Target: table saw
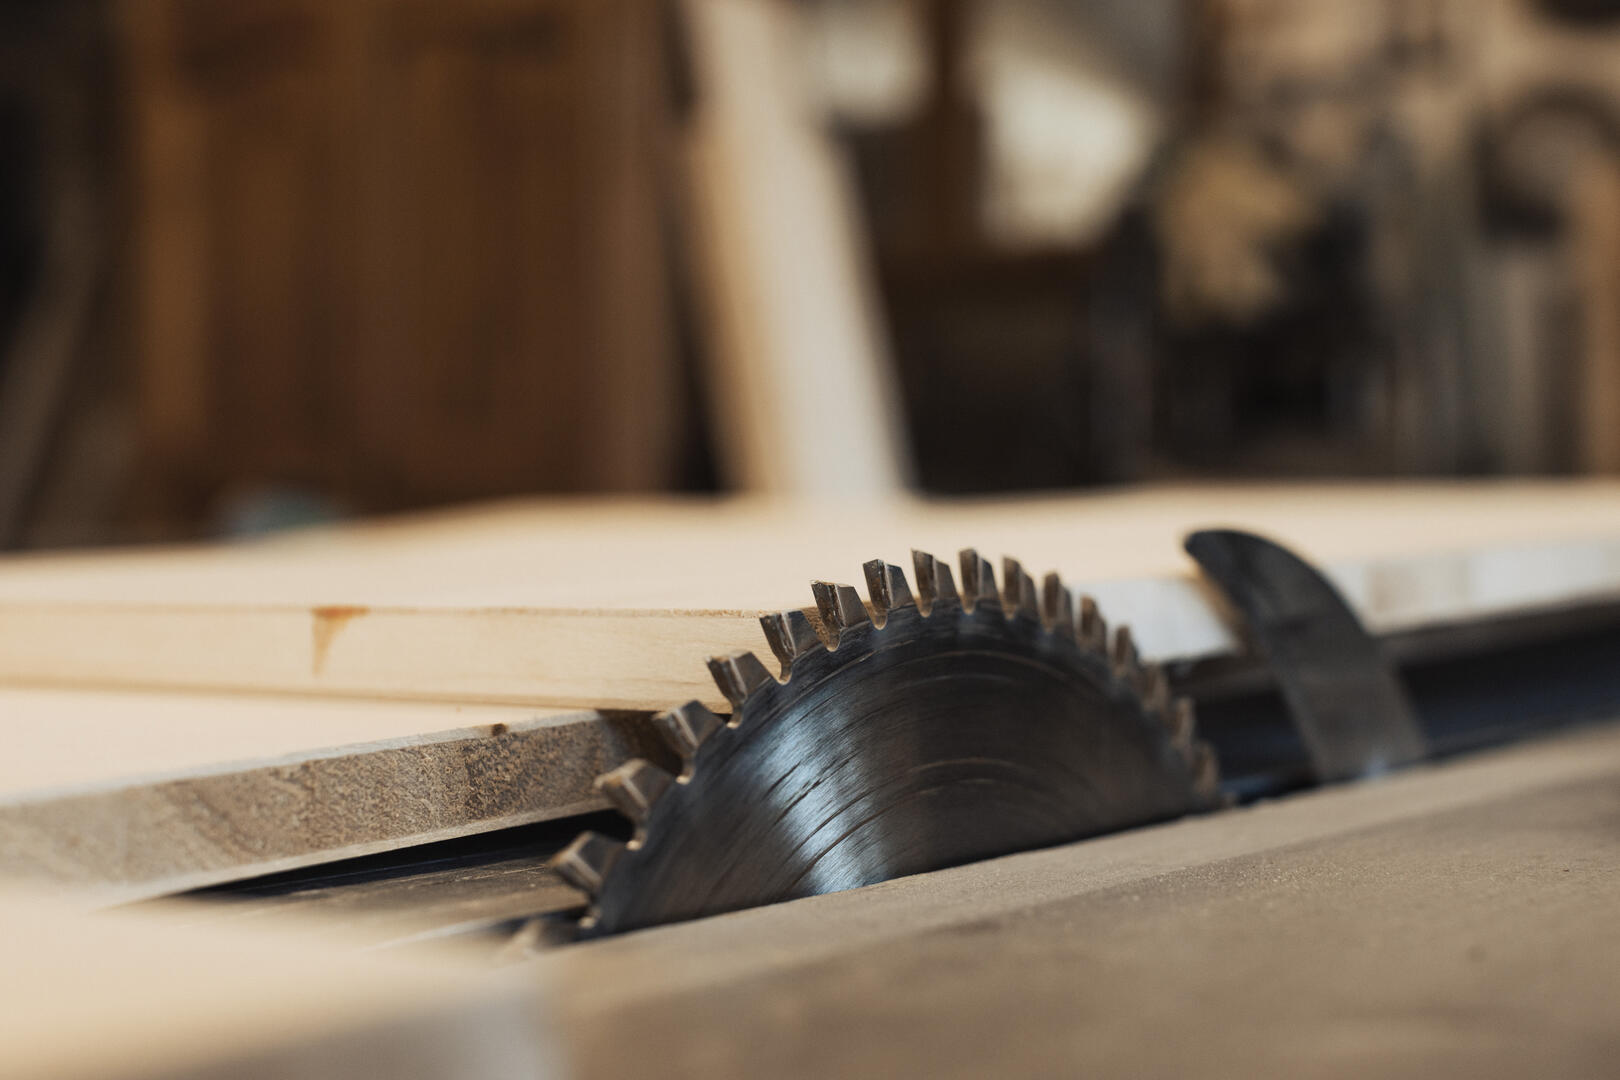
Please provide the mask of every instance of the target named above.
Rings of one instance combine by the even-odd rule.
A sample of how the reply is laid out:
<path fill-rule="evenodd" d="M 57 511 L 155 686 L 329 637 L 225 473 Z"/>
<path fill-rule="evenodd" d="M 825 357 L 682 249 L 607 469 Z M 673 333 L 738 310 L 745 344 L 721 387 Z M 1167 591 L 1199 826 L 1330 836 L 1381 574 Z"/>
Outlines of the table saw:
<path fill-rule="evenodd" d="M 294 533 L 253 543 L 10 558 L 0 565 L 0 873 L 12 931 L 1 1059 L 15 1076 L 295 1075 L 1046 1075 L 1076 1073 L 1593 1075 L 1620 1053 L 1620 727 L 1620 486 L 1573 483 L 1178 487 L 1020 500 L 861 503 L 680 500 L 519 503 Z"/>

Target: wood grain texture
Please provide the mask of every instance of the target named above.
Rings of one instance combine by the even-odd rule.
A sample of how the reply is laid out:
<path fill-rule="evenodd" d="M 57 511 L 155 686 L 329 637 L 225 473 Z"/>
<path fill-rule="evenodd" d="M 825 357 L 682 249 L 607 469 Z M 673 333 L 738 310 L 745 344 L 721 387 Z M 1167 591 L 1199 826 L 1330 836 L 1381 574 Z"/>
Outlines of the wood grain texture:
<path fill-rule="evenodd" d="M 88 887 L 103 903 L 145 897 L 472 833 L 586 812 L 606 805 L 591 787 L 595 776 L 647 747 L 647 734 L 632 720 L 581 710 L 54 691 L 0 691 L 0 725 L 9 751 L 0 767 L 0 875 Z"/>
<path fill-rule="evenodd" d="M 13 558 L 0 566 L 0 685 L 0 725 L 11 751 L 0 765 L 0 872 L 96 886 L 111 897 L 142 896 L 597 808 L 591 779 L 646 746 L 644 722 L 606 717 L 596 709 L 657 710 L 694 697 L 724 709 L 703 659 L 739 648 L 764 649 L 757 612 L 805 603 L 810 576 L 860 578 L 860 562 L 878 552 L 903 563 L 909 540 L 947 552 L 964 543 L 1021 554 L 1030 566 L 1060 565 L 1100 600 L 1113 623 L 1130 622 L 1149 656 L 1191 656 L 1235 649 L 1233 634 L 1178 547 L 1184 529 L 1225 520 L 1272 532 L 1320 559 L 1375 630 L 1403 629 L 1620 595 L 1620 498 L 1606 485 L 1165 491 L 1019 502 L 842 507 L 751 502 L 534 504 L 313 532 L 255 544 L 86 556 Z"/>
<path fill-rule="evenodd" d="M 963 546 L 1016 555 L 1033 571 L 1055 568 L 1099 600 L 1112 624 L 1130 623 L 1146 656 L 1161 658 L 1221 655 L 1239 644 L 1179 545 L 1185 531 L 1230 524 L 1268 533 L 1323 565 L 1367 623 L 1378 633 L 1543 609 L 1620 595 L 1620 486 L 1606 483 L 1456 484 L 1183 488 L 1016 501 L 839 503 L 651 500 L 524 504 L 309 532 L 263 543 L 83 556 L 20 557 L 0 562 L 0 684 L 170 687 L 656 710 L 694 697 L 722 706 L 702 662 L 709 655 L 766 645 L 756 621 L 759 612 L 808 605 L 811 578 L 860 582 L 862 562 L 877 555 L 905 565 L 912 545 L 947 556 Z"/>

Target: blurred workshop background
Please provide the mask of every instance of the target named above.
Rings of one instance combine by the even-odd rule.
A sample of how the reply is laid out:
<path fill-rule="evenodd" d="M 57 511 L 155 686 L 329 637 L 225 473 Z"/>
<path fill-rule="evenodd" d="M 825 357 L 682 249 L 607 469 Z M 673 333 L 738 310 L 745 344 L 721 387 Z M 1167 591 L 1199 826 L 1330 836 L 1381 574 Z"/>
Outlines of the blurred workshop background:
<path fill-rule="evenodd" d="M 41 547 L 238 534 L 304 522 L 519 494 L 745 490 L 792 494 L 975 493 L 1212 477 L 1606 473 L 1620 472 L 1620 3 L 1615 0 L 84 0 L 12 0 L 0 6 L 0 547 Z"/>

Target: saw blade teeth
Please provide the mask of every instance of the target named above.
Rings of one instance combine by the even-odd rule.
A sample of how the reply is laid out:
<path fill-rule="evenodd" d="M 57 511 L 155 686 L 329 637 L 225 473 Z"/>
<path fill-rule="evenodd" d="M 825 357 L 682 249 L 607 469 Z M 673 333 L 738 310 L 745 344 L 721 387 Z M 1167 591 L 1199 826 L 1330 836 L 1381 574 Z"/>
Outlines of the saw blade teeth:
<path fill-rule="evenodd" d="M 783 678 L 789 677 L 796 661 L 807 652 L 823 647 L 819 636 L 806 614 L 802 610 L 793 609 L 761 616 L 760 623 L 770 648 L 779 661 Z"/>
<path fill-rule="evenodd" d="M 598 777 L 595 783 L 597 790 L 607 797 L 622 814 L 636 824 L 641 825 L 646 821 L 659 797 L 675 782 L 675 778 L 654 764 L 642 759 L 633 759 Z"/>
<path fill-rule="evenodd" d="M 913 549 L 912 554 L 920 595 L 930 617 L 935 611 L 960 610 L 961 601 L 950 566 L 928 553 Z"/>
<path fill-rule="evenodd" d="M 1161 716 L 1167 715 L 1171 705 L 1171 697 L 1169 681 L 1162 666 L 1156 663 L 1149 663 L 1142 666 L 1139 682 L 1139 692 L 1146 710 Z"/>
<path fill-rule="evenodd" d="M 966 548 L 959 551 L 959 563 L 961 568 L 963 592 L 971 611 L 985 610 L 1002 611 L 1002 606 L 992 565 L 973 548 Z"/>
<path fill-rule="evenodd" d="M 1047 630 L 1073 641 L 1076 636 L 1073 595 L 1056 572 L 1048 572 L 1042 580 L 1041 599 L 1042 618 Z"/>
<path fill-rule="evenodd" d="M 863 568 L 873 609 L 886 617 L 893 610 L 915 606 L 915 601 L 910 587 L 902 568 L 876 558 L 864 564 Z"/>
<path fill-rule="evenodd" d="M 667 745 L 686 762 L 691 762 L 704 742 L 724 724 L 724 720 L 695 700 L 654 716 L 653 723 Z"/>
<path fill-rule="evenodd" d="M 1019 560 L 1009 557 L 1003 557 L 1003 604 L 1005 609 L 1017 617 L 1033 621 L 1040 620 L 1040 606 L 1037 590 L 1032 578 L 1024 569 Z"/>
<path fill-rule="evenodd" d="M 1102 655 L 1106 655 L 1108 648 L 1108 627 L 1093 597 L 1082 595 L 1080 599 L 1080 611 L 1078 621 L 1078 639 L 1081 646 Z"/>
<path fill-rule="evenodd" d="M 740 709 L 755 691 L 766 684 L 775 682 L 775 678 L 752 651 L 744 651 L 724 656 L 711 658 L 707 664 L 718 688 L 735 709 Z"/>
<path fill-rule="evenodd" d="M 1068 796 L 1054 810 L 1039 801 L 1040 819 L 1053 818 L 1049 838 L 1008 831 L 1005 844 L 1043 844 L 1227 805 L 1213 751 L 1197 737 L 1192 701 L 1172 696 L 1168 669 L 1141 659 L 1128 626 L 1111 634 L 1091 597 L 1073 595 L 1056 573 L 1044 574 L 1039 591 L 1018 560 L 1004 561 L 1005 598 L 988 561 L 966 548 L 960 560 L 972 610 L 964 612 L 949 568 L 925 552 L 913 551 L 918 593 L 929 615 L 890 616 L 913 598 L 902 571 L 876 560 L 862 568 L 883 628 L 875 631 L 860 594 L 848 586 L 816 581 L 816 607 L 761 617 L 761 627 L 785 670 L 780 682 L 754 652 L 740 651 L 708 661 L 717 686 L 731 706 L 729 719 L 693 701 L 653 717 L 654 727 L 681 759 L 680 771 L 635 758 L 599 778 L 596 787 L 635 826 L 629 842 L 584 833 L 552 862 L 560 877 L 592 897 L 580 931 L 591 937 L 766 903 L 790 896 L 827 851 L 800 855 L 837 823 L 842 837 L 854 835 L 884 809 L 898 769 L 912 776 L 934 766 L 987 765 L 998 778 L 1004 762 L 1037 776 L 1050 763 Z M 939 843 L 894 862 L 885 850 L 867 866 L 865 841 L 847 848 L 849 867 L 825 886 L 839 888 L 981 857 L 944 829 Z M 851 763 L 871 770 L 876 786 L 829 820 L 818 812 L 792 825 L 759 795 L 797 784 L 795 800 L 845 775 Z M 726 878 L 738 860 L 702 857 L 713 844 L 690 845 L 675 834 L 725 838 L 741 829 L 757 839 L 745 845 L 769 865 L 746 881 Z M 993 720 L 1004 714 L 1038 724 L 1050 711 L 1081 726 L 1082 738 L 1047 741 Z M 937 709 L 944 738 L 916 738 L 914 716 Z M 931 829 L 932 813 L 890 833 L 903 847 Z M 990 710 L 979 690 L 991 676 L 1009 700 Z M 963 802 L 964 813 L 994 817 L 1003 803 L 995 796 L 983 804 Z M 1057 693 L 1073 693 L 1074 716 L 1052 707 Z M 1028 667 L 1033 686 L 1009 675 L 1008 660 Z M 815 734 L 836 729 L 841 737 L 824 753 Z M 1119 806 L 1098 808 L 1093 783 Z M 1053 643 L 1058 634 L 1085 646 Z M 793 661 L 808 656 L 795 677 Z"/>
<path fill-rule="evenodd" d="M 835 648 L 846 632 L 870 624 L 870 617 L 857 590 L 850 586 L 822 581 L 812 582 L 812 589 L 822 621 L 831 639 L 827 644 Z"/>
<path fill-rule="evenodd" d="M 613 866 L 626 849 L 625 843 L 592 831 L 584 831 L 553 859 L 550 867 L 569 884 L 595 898 L 601 894 L 603 884 Z"/>
<path fill-rule="evenodd" d="M 1116 676 L 1130 683 L 1133 687 L 1139 686 L 1141 677 L 1141 663 L 1131 630 L 1128 626 L 1123 625 L 1114 630 L 1111 654 L 1111 660 Z"/>

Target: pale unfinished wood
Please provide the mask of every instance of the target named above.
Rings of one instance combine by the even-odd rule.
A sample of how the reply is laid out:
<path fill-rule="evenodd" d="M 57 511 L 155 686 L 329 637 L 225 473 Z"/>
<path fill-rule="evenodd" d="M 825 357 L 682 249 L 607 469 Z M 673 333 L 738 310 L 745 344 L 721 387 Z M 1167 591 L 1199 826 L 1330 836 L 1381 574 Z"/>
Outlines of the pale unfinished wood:
<path fill-rule="evenodd" d="M 89 914 L 59 896 L 0 894 L 0 918 L 9 929 L 0 994 L 0 1072 L 15 1078 L 130 1080 L 163 1077 L 559 1077 L 565 1070 L 533 982 L 489 972 L 486 952 L 469 953 L 441 946 L 432 950 L 365 952 L 338 927 L 261 919 L 251 928 L 199 921 L 195 913 L 180 907 Z"/>
<path fill-rule="evenodd" d="M 804 74 L 802 10 L 787 0 L 685 0 L 681 5 L 696 93 L 685 146 L 691 243 L 707 312 L 709 395 L 720 422 L 715 424 L 721 468 L 735 486 L 781 494 L 891 494 L 900 491 L 909 472 L 901 415 L 848 165 L 815 109 Z"/>
<path fill-rule="evenodd" d="M 693 697 L 725 709 L 702 661 L 710 655 L 763 646 L 756 613 L 808 600 L 803 581 L 816 572 L 858 581 L 860 561 L 875 552 L 903 562 L 908 535 L 945 552 L 966 541 L 1072 569 L 1115 622 L 1130 621 L 1149 656 L 1191 656 L 1233 649 L 1231 632 L 1178 548 L 1181 532 L 1202 523 L 1240 522 L 1277 534 L 1321 559 L 1376 630 L 1403 629 L 1620 596 L 1620 500 L 1609 485 L 1441 486 L 1178 491 L 1002 503 L 795 507 L 768 503 L 617 503 L 523 506 L 321 531 L 258 544 L 105 555 L 10 559 L 0 571 L 0 726 L 10 751 L 0 766 L 0 873 L 93 885 L 109 897 L 144 896 L 599 808 L 591 779 L 644 746 L 645 725 L 605 718 L 596 708 L 659 709 Z M 92 686 L 186 688 L 210 693 L 88 692 Z"/>
<path fill-rule="evenodd" d="M 84 886 L 102 903 L 146 897 L 479 832 L 588 812 L 607 805 L 592 787 L 595 776 L 646 748 L 646 733 L 632 721 L 588 711 L 489 706 L 91 692 L 0 690 L 0 731 L 8 751 L 0 763 L 0 875 Z"/>
<path fill-rule="evenodd" d="M 265 543 L 86 556 L 24 557 L 0 562 L 0 683 L 200 688 L 654 710 L 692 698 L 724 706 L 702 663 L 708 655 L 764 646 L 759 612 L 808 605 L 811 577 L 860 582 L 862 562 L 877 555 L 906 565 L 911 545 L 949 556 L 960 546 L 1016 555 L 1035 573 L 1052 567 L 1099 600 L 1112 624 L 1130 623 L 1146 656 L 1162 659 L 1219 655 L 1237 649 L 1237 639 L 1179 545 L 1187 529 L 1235 524 L 1271 534 L 1323 564 L 1373 630 L 1390 632 L 1620 597 L 1620 484 L 1573 483 L 1182 488 L 1043 499 L 960 502 L 808 503 L 678 500 L 528 504 L 306 533 Z"/>

